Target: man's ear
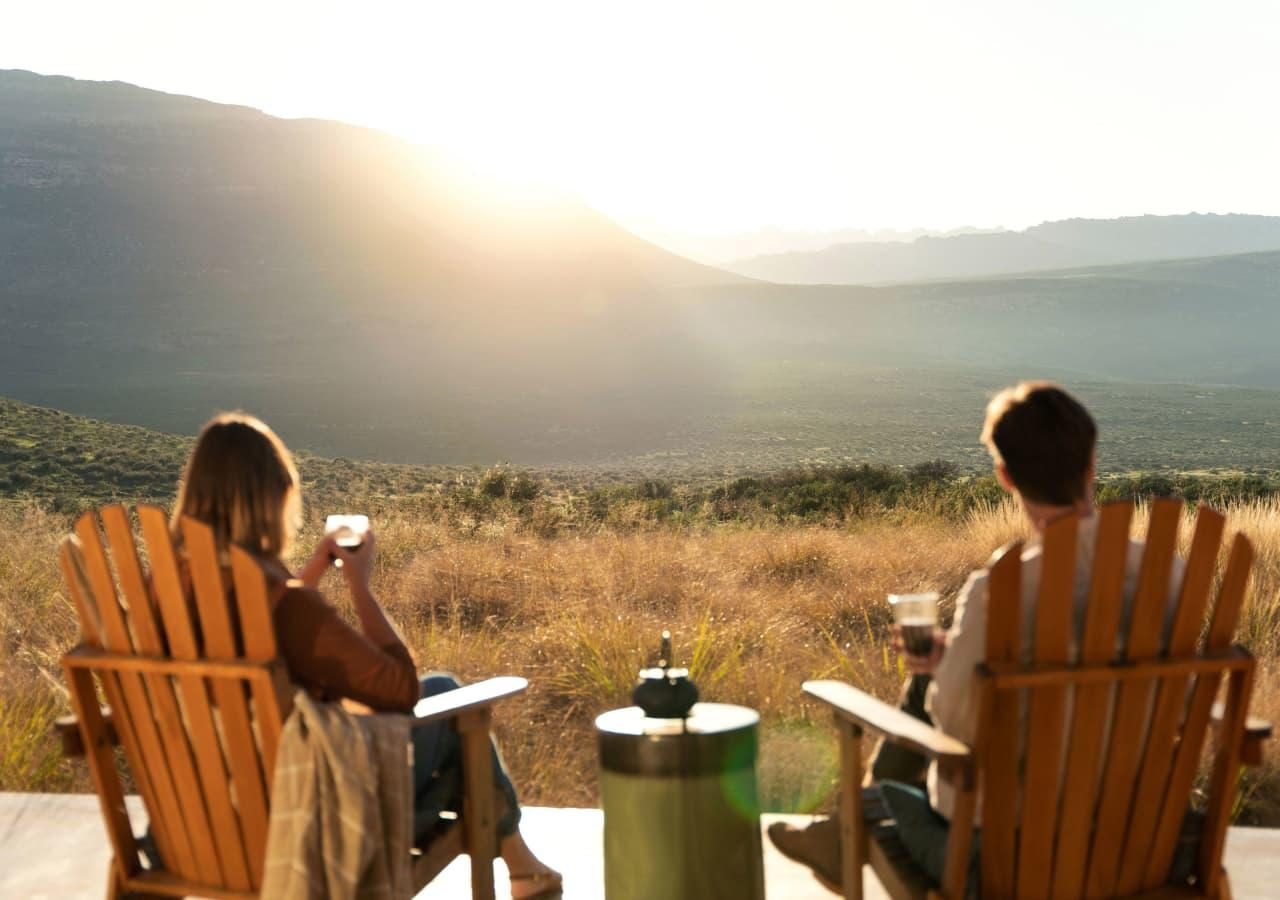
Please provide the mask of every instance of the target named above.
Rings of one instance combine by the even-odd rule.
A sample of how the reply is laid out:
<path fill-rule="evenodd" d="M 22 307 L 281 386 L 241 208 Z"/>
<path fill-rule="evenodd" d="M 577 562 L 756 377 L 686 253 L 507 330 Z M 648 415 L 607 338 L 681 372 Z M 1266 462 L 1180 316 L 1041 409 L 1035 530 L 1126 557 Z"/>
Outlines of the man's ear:
<path fill-rule="evenodd" d="M 1083 488 L 1085 501 L 1091 504 L 1093 501 L 1096 482 L 1097 460 L 1096 451 L 1091 455 L 1089 464 L 1085 472 Z"/>
<path fill-rule="evenodd" d="M 998 481 L 1002 488 L 1007 492 L 1011 494 L 1018 494 L 1016 489 L 1006 467 L 1002 461 L 995 464 L 995 474 Z"/>

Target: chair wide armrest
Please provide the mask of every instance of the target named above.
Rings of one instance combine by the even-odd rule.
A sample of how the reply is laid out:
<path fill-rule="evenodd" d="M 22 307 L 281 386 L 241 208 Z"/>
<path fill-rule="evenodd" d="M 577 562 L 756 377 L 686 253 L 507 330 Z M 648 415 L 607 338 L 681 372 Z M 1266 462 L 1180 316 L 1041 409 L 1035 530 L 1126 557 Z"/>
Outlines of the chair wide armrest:
<path fill-rule="evenodd" d="M 889 742 L 906 747 L 948 766 L 968 764 L 971 754 L 969 747 L 941 731 L 850 685 L 836 681 L 824 680 L 804 682 L 803 691 L 833 708 L 837 717 L 885 737 Z"/>
<path fill-rule="evenodd" d="M 492 705 L 498 701 L 522 692 L 528 687 L 527 679 L 511 676 L 504 676 L 489 679 L 420 700 L 414 707 L 411 727 L 417 727 L 433 722 L 452 718 L 465 711 Z"/>
<path fill-rule="evenodd" d="M 1250 716 L 1246 718 L 1241 751 L 1241 762 L 1245 765 L 1259 765 L 1262 760 L 1262 743 L 1273 736 L 1273 727 L 1270 721 Z M 1221 726 L 1224 714 L 1224 707 L 1222 702 L 1216 702 L 1212 708 L 1211 717 L 1211 723 L 1216 730 Z"/>

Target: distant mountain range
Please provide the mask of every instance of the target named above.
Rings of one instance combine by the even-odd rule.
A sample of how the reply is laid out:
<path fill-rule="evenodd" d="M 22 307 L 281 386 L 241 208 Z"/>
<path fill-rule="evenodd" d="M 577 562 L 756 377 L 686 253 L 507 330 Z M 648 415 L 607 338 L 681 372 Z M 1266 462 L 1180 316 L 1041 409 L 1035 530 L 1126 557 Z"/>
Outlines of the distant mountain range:
<path fill-rule="evenodd" d="M 958 235 L 999 233 L 1007 229 L 966 227 L 942 230 L 934 230 L 917 228 L 908 230 L 851 228 L 825 231 L 809 231 L 769 227 L 751 231 L 720 234 L 696 234 L 664 228 L 631 228 L 636 234 L 678 254 L 707 264 L 719 266 L 731 265 L 751 257 L 791 253 L 820 251 L 834 245 L 856 243 L 906 243 L 925 237 L 946 237 Z"/>
<path fill-rule="evenodd" d="M 724 469 L 824 458 L 913 462 L 952 454 L 957 444 L 982 463 L 973 435 L 986 392 L 1013 378 L 1049 373 L 1075 383 L 1116 384 L 1117 421 L 1145 422 L 1122 459 L 1141 467 L 1148 443 L 1199 440 L 1181 459 L 1209 466 L 1220 460 L 1217 426 L 1186 412 L 1187 391 L 1131 391 L 1124 383 L 1230 384 L 1259 390 L 1216 411 L 1249 433 L 1234 445 L 1233 466 L 1280 454 L 1274 389 L 1280 388 L 1280 252 L 1207 257 L 1258 240 L 1278 220 L 1230 216 L 1054 223 L 1021 233 L 921 239 L 894 248 L 1036 240 L 1065 251 L 1043 252 L 1039 265 L 1104 251 L 1199 258 L 885 287 L 779 285 L 699 265 L 637 238 L 568 196 L 517 197 L 449 160 L 384 134 L 331 122 L 275 119 L 259 112 L 122 85 L 0 71 L 0 395 L 117 422 L 190 435 L 217 409 L 240 407 L 262 413 L 292 444 L 325 455 L 424 463 L 604 464 L 624 457 L 644 466 L 693 455 Z"/>
<path fill-rule="evenodd" d="M 1144 261 L 1222 255 L 1280 249 L 1280 216 L 1192 214 L 1184 215 L 1128 217 L 1108 220 L 1076 219 L 1048 222 L 1024 230 L 938 236 L 924 235 L 909 241 L 835 243 L 822 249 L 755 256 L 727 264 L 727 268 L 746 276 L 781 283 L 808 284 L 870 284 L 962 278 Z"/>
<path fill-rule="evenodd" d="M 868 365 L 921 369 L 971 366 L 1022 374 L 1051 370 L 1083 378 L 1280 388 L 1280 354 L 1275 353 L 1275 335 L 1280 332 L 1280 251 L 1073 269 L 1023 275 L 881 286 L 786 286 L 763 283 L 696 290 L 702 329 L 735 354 L 796 361 L 817 370 L 822 360 L 856 360 Z"/>

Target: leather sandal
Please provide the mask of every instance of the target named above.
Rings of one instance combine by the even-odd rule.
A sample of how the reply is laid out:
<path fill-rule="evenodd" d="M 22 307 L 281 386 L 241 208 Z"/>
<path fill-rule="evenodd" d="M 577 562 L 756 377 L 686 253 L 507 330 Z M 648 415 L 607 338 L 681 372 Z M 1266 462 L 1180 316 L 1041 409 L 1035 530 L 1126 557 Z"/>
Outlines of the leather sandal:
<path fill-rule="evenodd" d="M 513 875 L 509 877 L 513 888 L 518 884 L 532 889 L 533 893 L 519 893 L 512 891 L 513 900 L 557 900 L 563 896 L 563 882 L 561 874 L 552 870 L 539 872 L 525 875 Z"/>

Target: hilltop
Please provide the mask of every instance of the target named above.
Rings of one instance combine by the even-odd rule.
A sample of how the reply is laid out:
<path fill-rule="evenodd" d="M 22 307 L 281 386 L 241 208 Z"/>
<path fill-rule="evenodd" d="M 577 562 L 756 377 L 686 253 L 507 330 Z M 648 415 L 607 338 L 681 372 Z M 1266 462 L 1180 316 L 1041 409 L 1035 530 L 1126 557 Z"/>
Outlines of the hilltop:
<path fill-rule="evenodd" d="M 963 278 L 1146 261 L 1236 254 L 1280 249 L 1280 217 L 1249 215 L 1192 215 L 1136 216 L 1113 219 L 1073 219 L 1048 222 L 1019 231 L 945 235 L 923 235 L 910 241 L 878 241 L 834 242 L 822 248 L 758 255 L 726 264 L 728 268 L 743 275 L 774 282 L 804 284 L 869 284 Z"/>

